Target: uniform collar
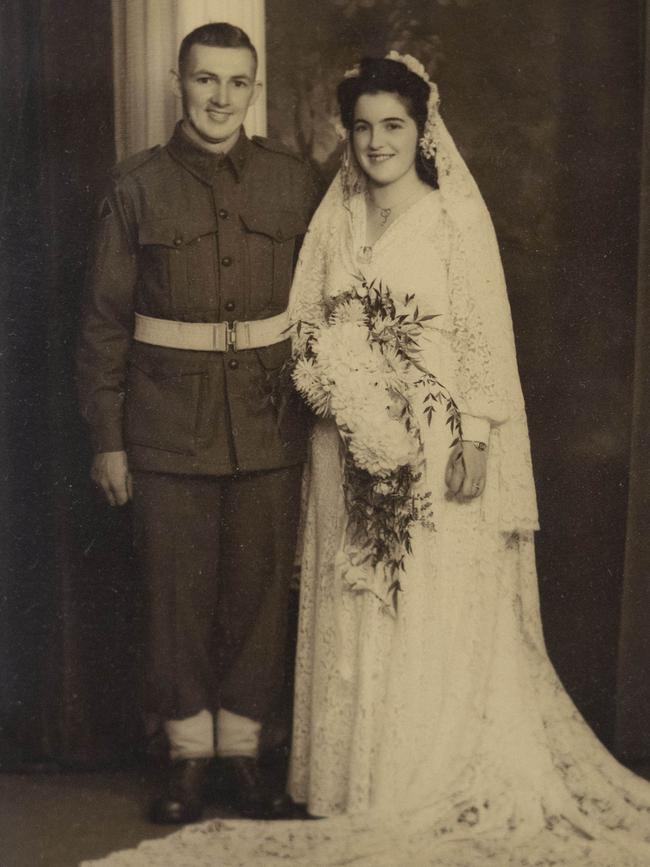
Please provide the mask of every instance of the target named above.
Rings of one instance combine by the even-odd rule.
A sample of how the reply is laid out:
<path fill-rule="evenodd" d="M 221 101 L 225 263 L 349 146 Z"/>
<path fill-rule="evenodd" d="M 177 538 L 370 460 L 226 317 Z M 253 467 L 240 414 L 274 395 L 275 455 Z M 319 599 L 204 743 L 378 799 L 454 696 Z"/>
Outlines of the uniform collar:
<path fill-rule="evenodd" d="M 226 155 L 215 154 L 201 148 L 193 142 L 189 138 L 182 129 L 182 121 L 178 121 L 167 148 L 173 157 L 198 178 L 208 184 L 213 184 L 215 172 L 222 168 L 229 168 L 233 173 L 238 181 L 240 181 L 248 160 L 250 149 L 250 141 L 242 128 L 235 144 Z"/>

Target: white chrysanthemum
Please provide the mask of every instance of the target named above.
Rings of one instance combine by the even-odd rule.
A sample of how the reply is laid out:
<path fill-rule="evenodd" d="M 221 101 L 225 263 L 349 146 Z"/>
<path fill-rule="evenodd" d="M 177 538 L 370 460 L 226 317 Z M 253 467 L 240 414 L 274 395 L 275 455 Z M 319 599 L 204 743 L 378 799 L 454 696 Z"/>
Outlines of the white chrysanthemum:
<path fill-rule="evenodd" d="M 344 323 L 351 323 L 366 327 L 367 321 L 365 310 L 363 304 L 360 299 L 352 297 L 337 304 L 330 318 L 330 325 L 336 325 Z"/>
<path fill-rule="evenodd" d="M 329 390 L 324 384 L 321 372 L 313 359 L 298 358 L 292 376 L 296 388 L 304 397 L 317 414 L 324 416 L 329 415 L 330 394 Z"/>
<path fill-rule="evenodd" d="M 348 447 L 356 464 L 373 475 L 385 476 L 405 465 L 413 463 L 417 458 L 418 442 L 401 421 L 392 417 L 390 413 L 391 403 L 385 387 L 375 386 L 360 376 L 352 376 L 347 387 L 338 390 L 332 397 L 331 407 L 338 424 L 347 431 Z"/>
<path fill-rule="evenodd" d="M 375 371 L 377 367 L 368 338 L 367 328 L 362 323 L 342 322 L 321 330 L 313 344 L 313 349 L 319 360 L 319 364 L 332 380 L 338 381 L 342 374 L 356 370 Z"/>

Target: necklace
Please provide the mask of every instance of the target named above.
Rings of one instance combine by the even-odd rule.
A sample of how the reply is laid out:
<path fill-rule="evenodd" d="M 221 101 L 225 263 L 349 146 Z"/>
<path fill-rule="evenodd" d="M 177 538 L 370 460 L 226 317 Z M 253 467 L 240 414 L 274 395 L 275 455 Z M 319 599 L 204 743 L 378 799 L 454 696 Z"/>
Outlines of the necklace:
<path fill-rule="evenodd" d="M 369 192 L 366 193 L 367 199 L 373 209 L 379 212 L 382 227 L 386 227 L 391 216 L 395 216 L 401 212 L 408 205 L 417 198 L 422 195 L 422 191 L 420 187 L 406 197 L 390 207 L 382 207 L 374 202 Z"/>
<path fill-rule="evenodd" d="M 380 208 L 380 214 L 382 225 L 385 225 L 389 217 L 392 212 L 392 208 L 388 207 L 389 208 Z"/>
<path fill-rule="evenodd" d="M 408 205 L 423 195 L 420 187 L 406 197 L 390 207 L 381 207 L 373 201 L 368 190 L 365 192 L 366 200 L 374 210 L 378 212 L 380 220 L 380 229 L 379 236 L 381 236 L 387 227 L 392 217 L 396 217 L 405 210 Z M 357 261 L 361 264 L 371 264 L 373 257 L 374 244 L 366 244 L 360 247 L 357 252 Z"/>

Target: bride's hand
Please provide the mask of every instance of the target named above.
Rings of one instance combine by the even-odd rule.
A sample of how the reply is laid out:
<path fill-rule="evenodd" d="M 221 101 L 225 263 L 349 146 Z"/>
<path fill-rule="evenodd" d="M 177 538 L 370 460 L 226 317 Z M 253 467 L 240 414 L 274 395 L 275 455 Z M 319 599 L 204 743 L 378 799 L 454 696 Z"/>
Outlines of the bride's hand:
<path fill-rule="evenodd" d="M 482 449 L 472 441 L 464 441 L 455 446 L 450 456 L 445 473 L 445 481 L 450 493 L 457 497 L 471 499 L 480 496 L 484 490 L 485 484 L 487 461 L 487 448 Z"/>

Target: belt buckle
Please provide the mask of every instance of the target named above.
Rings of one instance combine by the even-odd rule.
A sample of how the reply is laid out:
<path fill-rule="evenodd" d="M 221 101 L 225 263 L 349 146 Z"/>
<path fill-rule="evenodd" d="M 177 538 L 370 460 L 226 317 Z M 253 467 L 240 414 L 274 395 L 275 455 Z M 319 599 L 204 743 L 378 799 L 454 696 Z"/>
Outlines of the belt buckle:
<path fill-rule="evenodd" d="M 231 348 L 235 353 L 237 350 L 237 320 L 232 322 L 226 322 L 226 350 L 230 352 Z"/>

